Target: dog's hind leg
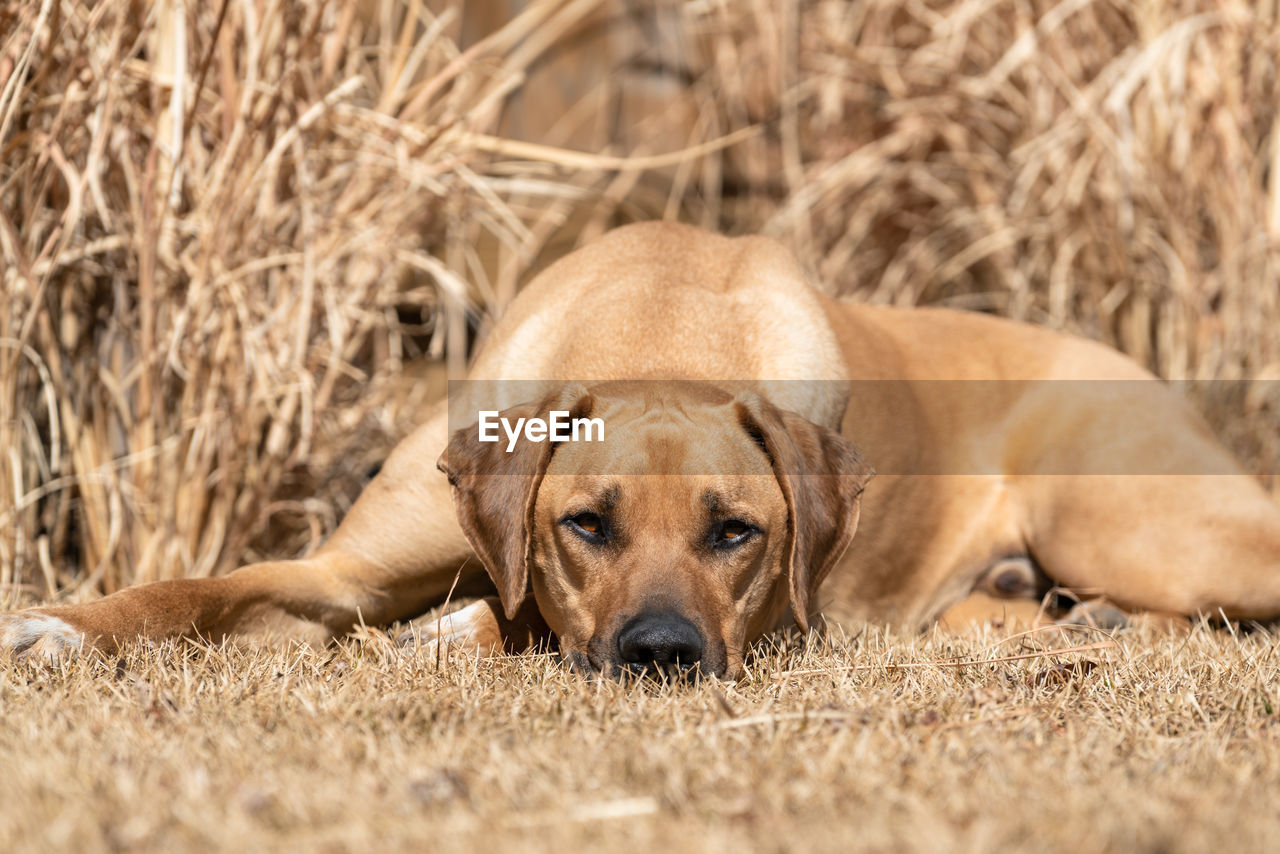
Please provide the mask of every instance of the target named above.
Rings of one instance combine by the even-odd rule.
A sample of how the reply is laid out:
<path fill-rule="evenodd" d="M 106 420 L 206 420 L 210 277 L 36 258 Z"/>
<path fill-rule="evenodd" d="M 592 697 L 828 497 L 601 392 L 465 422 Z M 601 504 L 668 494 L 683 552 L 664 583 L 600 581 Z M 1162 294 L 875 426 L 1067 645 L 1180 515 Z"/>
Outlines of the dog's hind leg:
<path fill-rule="evenodd" d="M 1026 485 L 1030 494 L 1029 539 L 1046 572 L 1064 587 L 1097 591 L 1126 609 L 1263 620 L 1280 616 L 1280 513 L 1255 480 L 1245 475 L 1168 475 L 1046 476 Z"/>
<path fill-rule="evenodd" d="M 1011 482 L 1023 510 L 1024 537 L 1046 573 L 1063 587 L 1092 590 L 1126 609 L 1188 615 L 1223 615 L 1233 618 L 1272 618 L 1280 615 L 1280 510 L 1256 481 L 1235 462 L 1185 401 L 1161 384 L 1153 381 L 1066 387 L 1072 397 L 1056 399 L 1057 406 L 1029 405 L 1027 426 L 1040 438 L 1017 463 Z"/>
<path fill-rule="evenodd" d="M 212 638 L 290 640 L 322 643 L 346 633 L 358 624 L 379 625 L 418 614 L 444 599 L 458 574 L 482 574 L 457 522 L 448 481 L 435 465 L 448 440 L 447 409 L 442 403 L 430 420 L 396 447 L 377 477 L 370 483 L 329 541 L 310 558 L 250 565 L 222 577 L 165 581 L 133 587 L 91 603 L 43 608 L 0 615 L 0 651 L 46 655 L 89 647 L 112 650 L 122 641 L 139 636 L 154 639 L 198 635 Z"/>
<path fill-rule="evenodd" d="M 1010 486 L 1020 510 L 1023 537 L 1045 572 L 1061 587 L 1105 597 L 1126 610 L 1263 619 L 1280 616 L 1280 509 L 1217 441 L 1194 409 L 1170 387 L 1153 379 L 1041 383 L 1031 387 L 1007 422 L 1012 440 L 1006 458 Z"/>

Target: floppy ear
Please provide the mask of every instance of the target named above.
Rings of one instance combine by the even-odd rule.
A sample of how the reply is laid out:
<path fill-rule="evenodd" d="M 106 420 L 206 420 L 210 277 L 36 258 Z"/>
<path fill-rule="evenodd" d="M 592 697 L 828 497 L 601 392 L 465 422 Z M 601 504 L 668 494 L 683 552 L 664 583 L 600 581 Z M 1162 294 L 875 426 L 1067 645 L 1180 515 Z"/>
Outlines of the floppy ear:
<path fill-rule="evenodd" d="M 808 631 L 808 618 L 819 586 L 850 544 L 855 532 L 860 512 L 860 495 L 875 471 L 864 462 L 857 448 L 840 434 L 777 407 L 756 395 L 737 402 L 740 423 L 766 451 L 787 504 L 790 542 L 787 568 L 793 616 L 801 631 Z"/>
<path fill-rule="evenodd" d="M 500 432 L 499 442 L 479 442 L 478 424 L 456 431 L 436 465 L 448 478 L 452 490 L 456 512 L 464 534 L 496 586 L 507 618 L 512 620 L 526 596 L 535 498 L 557 443 L 551 441 L 535 442 L 519 439 L 508 454 L 507 437 Z M 503 411 L 500 415 L 514 425 L 519 418 L 548 418 L 550 410 L 569 411 L 571 418 L 585 417 L 591 409 L 592 397 L 580 386 L 572 386 L 545 398 L 541 403 L 519 405 Z"/>

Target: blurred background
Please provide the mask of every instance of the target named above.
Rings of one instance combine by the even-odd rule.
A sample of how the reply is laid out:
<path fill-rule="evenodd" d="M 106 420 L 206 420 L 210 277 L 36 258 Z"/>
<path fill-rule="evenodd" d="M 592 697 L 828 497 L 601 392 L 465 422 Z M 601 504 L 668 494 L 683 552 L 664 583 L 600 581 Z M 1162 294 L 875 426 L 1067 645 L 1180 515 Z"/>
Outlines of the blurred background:
<path fill-rule="evenodd" d="M 946 305 L 996 313 L 1105 340 L 1169 379 L 1263 381 L 1196 384 L 1202 408 L 1227 442 L 1258 471 L 1277 471 L 1280 370 L 1279 2 L 1052 0 L 474 0 L 97 0 L 0 0 L 0 598 L 85 597 L 140 581 L 223 572 L 254 558 L 298 555 L 319 544 L 449 373 L 461 372 L 476 338 L 538 268 L 616 224 L 674 218 L 730 233 L 764 232 L 791 246 L 820 288 L 873 303 Z"/>

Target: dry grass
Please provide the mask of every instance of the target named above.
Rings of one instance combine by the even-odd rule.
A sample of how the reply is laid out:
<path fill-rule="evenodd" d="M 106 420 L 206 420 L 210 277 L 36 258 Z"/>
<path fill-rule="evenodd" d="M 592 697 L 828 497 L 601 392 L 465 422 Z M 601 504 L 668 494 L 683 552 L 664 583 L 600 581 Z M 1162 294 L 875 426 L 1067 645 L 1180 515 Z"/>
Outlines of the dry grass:
<path fill-rule="evenodd" d="M 1280 830 L 1275 794 L 1280 783 L 1280 668 L 1274 637 L 1198 629 L 1185 638 L 1128 630 L 1113 648 L 954 668 L 937 661 L 994 659 L 1027 652 L 1018 644 L 946 637 L 889 637 L 871 630 L 855 640 L 762 649 L 748 678 L 734 685 L 657 686 L 587 683 L 540 655 L 485 661 L 454 657 L 441 672 L 378 638 L 321 652 L 272 653 L 169 646 L 131 649 L 117 662 L 71 664 L 53 672 L 1 664 L 0 835 L 9 851 L 72 850 L 501 850 L 551 851 L 642 846 L 673 850 L 1052 850 L 1266 850 Z"/>

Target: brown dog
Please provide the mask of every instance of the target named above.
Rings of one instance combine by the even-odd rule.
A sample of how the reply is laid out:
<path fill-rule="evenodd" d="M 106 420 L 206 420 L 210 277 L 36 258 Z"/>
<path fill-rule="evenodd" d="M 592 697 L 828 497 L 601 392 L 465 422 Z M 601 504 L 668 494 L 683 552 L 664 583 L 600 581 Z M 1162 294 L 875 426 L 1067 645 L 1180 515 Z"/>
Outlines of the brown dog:
<path fill-rule="evenodd" d="M 925 625 L 974 592 L 1030 601 L 1049 583 L 1098 592 L 1129 609 L 1263 619 L 1280 613 L 1280 512 L 1175 394 L 1127 359 L 1096 344 L 984 316 L 941 310 L 876 308 L 831 300 L 812 290 L 785 249 L 763 238 L 728 239 L 670 223 L 621 228 L 547 269 L 510 306 L 450 403 L 397 448 L 328 543 L 309 559 L 249 566 L 222 578 L 151 583 L 87 604 L 0 615 L 0 648 L 45 654 L 88 646 L 109 649 L 125 638 L 194 635 L 329 641 L 362 621 L 373 626 L 419 614 L 442 601 L 460 572 L 465 585 L 486 571 L 498 594 L 433 625 L 455 641 L 485 649 L 522 647 L 550 628 L 566 660 L 589 671 L 677 664 L 733 677 L 748 642 L 791 618 L 803 629 L 819 607 L 830 617 Z M 601 441 L 546 441 L 546 427 L 483 442 L 480 419 L 494 409 L 508 424 L 563 416 L 601 422 Z"/>

